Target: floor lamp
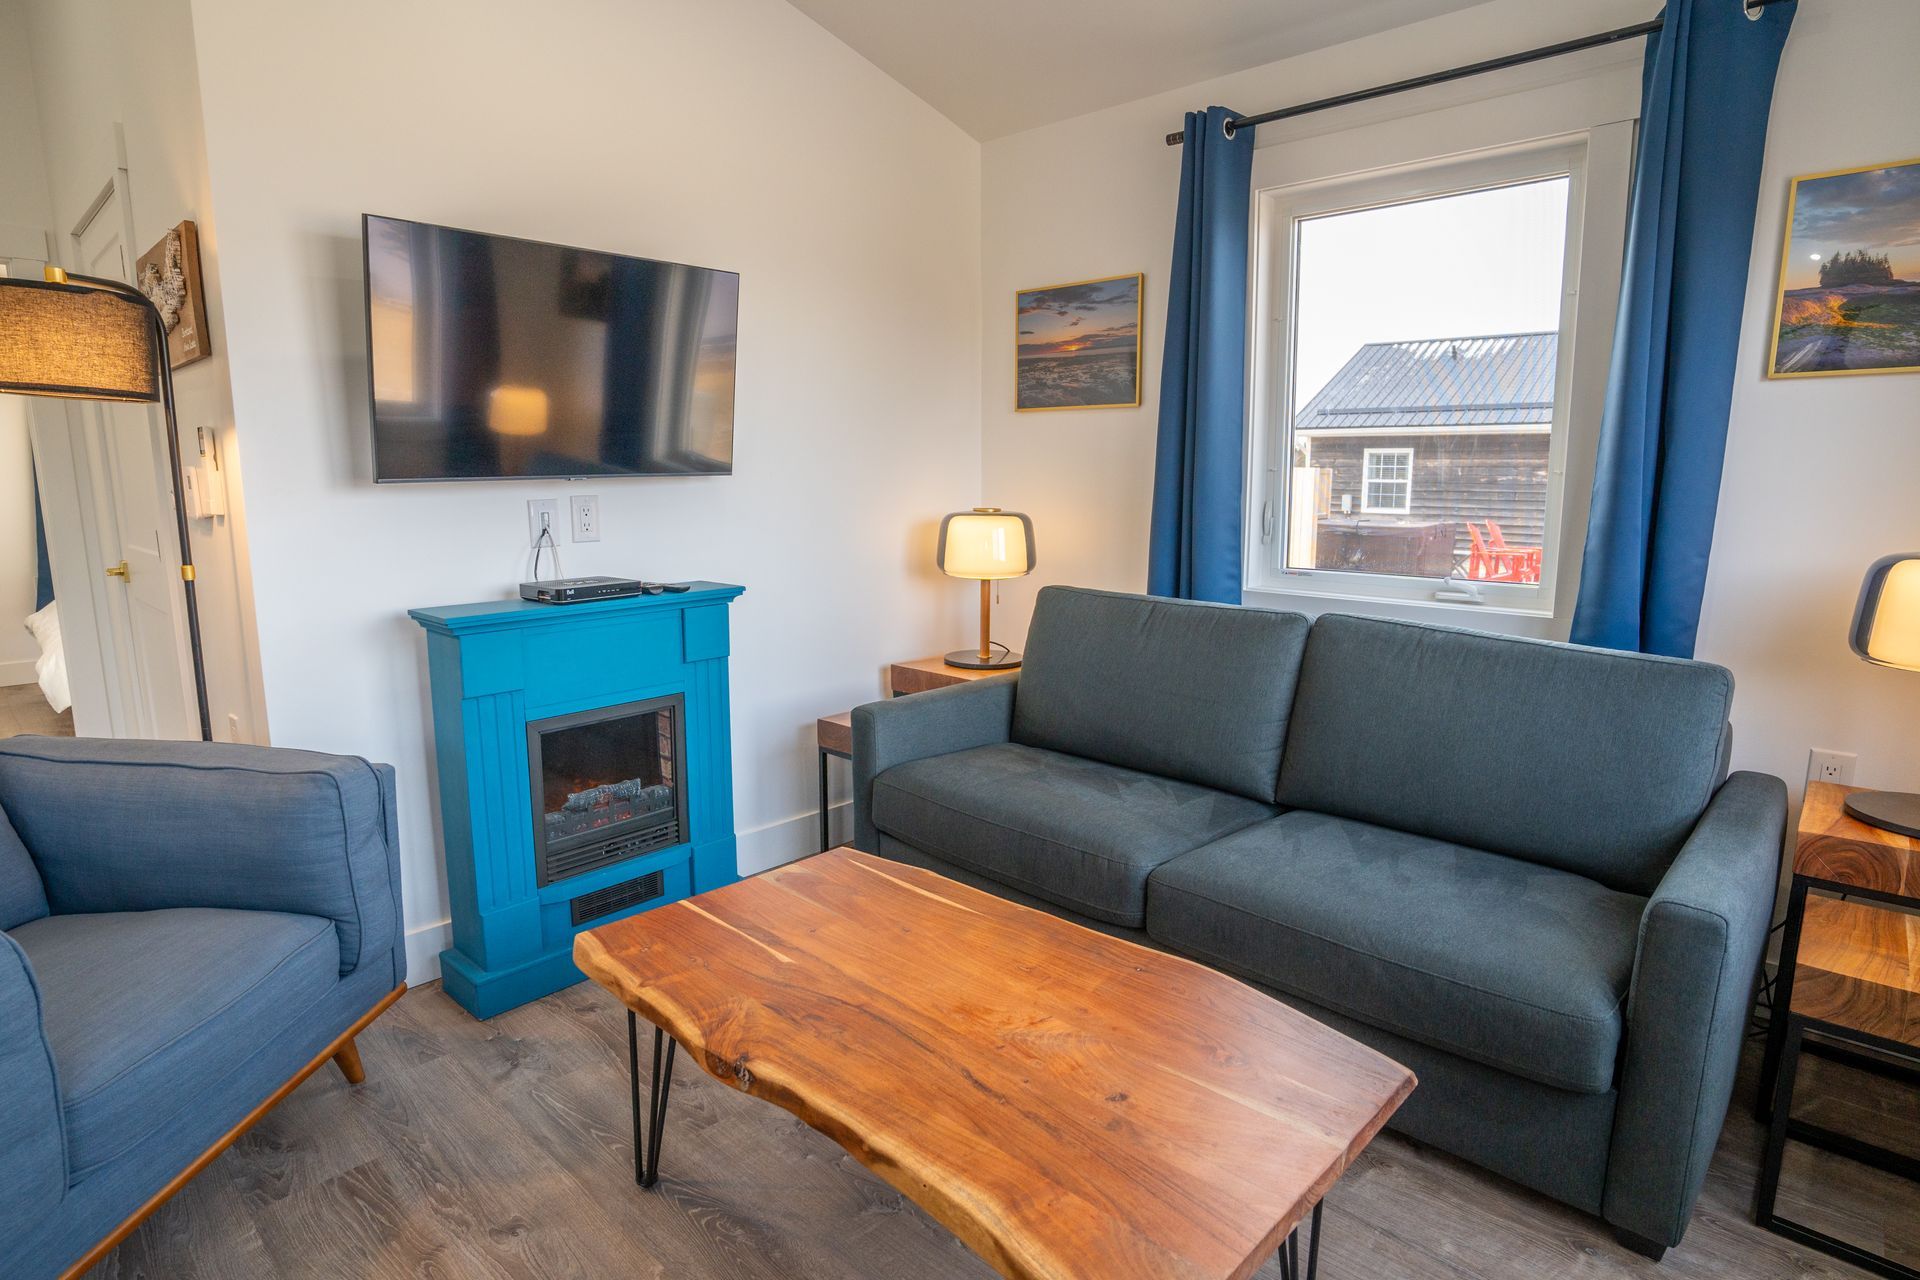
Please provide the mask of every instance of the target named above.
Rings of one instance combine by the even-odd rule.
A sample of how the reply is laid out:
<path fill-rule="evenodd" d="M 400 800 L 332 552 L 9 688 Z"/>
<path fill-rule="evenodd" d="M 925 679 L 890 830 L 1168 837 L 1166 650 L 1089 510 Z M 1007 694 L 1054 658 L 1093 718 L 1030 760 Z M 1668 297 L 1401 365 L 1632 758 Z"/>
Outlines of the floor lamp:
<path fill-rule="evenodd" d="M 74 275 L 48 265 L 44 281 L 0 277 L 0 392 L 78 399 L 161 404 L 165 420 L 189 642 L 202 740 L 212 740 L 190 533 L 182 502 L 184 489 L 176 412 L 164 323 L 154 303 L 132 286 L 114 280 Z"/>

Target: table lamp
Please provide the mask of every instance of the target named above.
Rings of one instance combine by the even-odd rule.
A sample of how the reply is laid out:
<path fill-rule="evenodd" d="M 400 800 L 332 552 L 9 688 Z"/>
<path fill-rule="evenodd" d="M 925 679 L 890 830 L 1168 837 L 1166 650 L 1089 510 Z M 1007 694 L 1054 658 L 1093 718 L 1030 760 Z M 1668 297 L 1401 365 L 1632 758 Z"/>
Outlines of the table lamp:
<path fill-rule="evenodd" d="M 1869 566 L 1854 617 L 1850 641 L 1853 652 L 1870 663 L 1920 673 L 1920 552 L 1889 555 Z M 1844 802 L 1847 814 L 1863 823 L 1905 835 L 1920 837 L 1920 794 L 1864 790 L 1849 795 Z"/>
<path fill-rule="evenodd" d="M 176 412 L 164 323 L 155 305 L 135 287 L 115 280 L 74 275 L 48 265 L 43 281 L 0 276 L 0 392 L 78 399 L 161 404 L 166 426 L 188 633 L 202 739 L 212 739 L 189 528 L 181 499 L 184 489 Z"/>
<path fill-rule="evenodd" d="M 941 522 L 936 561 L 946 575 L 980 581 L 980 626 L 978 650 L 957 650 L 943 655 L 947 665 L 978 670 L 999 670 L 1020 667 L 1021 655 L 991 640 L 991 583 L 1030 574 L 1035 564 L 1035 546 L 1031 521 L 1026 515 L 989 507 L 977 507 L 970 511 L 948 514 Z"/>

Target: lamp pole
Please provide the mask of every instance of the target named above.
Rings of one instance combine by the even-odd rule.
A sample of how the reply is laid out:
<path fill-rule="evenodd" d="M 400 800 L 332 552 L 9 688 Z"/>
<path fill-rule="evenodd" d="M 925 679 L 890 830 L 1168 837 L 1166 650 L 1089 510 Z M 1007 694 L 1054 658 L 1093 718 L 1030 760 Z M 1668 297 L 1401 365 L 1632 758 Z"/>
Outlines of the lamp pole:
<path fill-rule="evenodd" d="M 117 280 L 60 272 L 56 283 L 70 282 L 110 291 L 137 303 L 146 312 L 156 349 L 160 399 L 166 429 L 173 496 L 172 503 L 179 547 L 188 634 L 201 740 L 213 740 L 196 590 L 196 576 L 188 520 L 184 508 L 184 480 L 171 367 L 164 321 L 152 300 L 134 286 Z M 48 270 L 50 280 L 57 269 Z"/>

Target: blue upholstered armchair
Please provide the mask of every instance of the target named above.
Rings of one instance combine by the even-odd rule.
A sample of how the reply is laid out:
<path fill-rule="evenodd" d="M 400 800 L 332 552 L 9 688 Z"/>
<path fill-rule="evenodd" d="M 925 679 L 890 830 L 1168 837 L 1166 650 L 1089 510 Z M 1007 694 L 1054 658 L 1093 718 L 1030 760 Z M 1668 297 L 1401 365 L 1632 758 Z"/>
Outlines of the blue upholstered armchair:
<path fill-rule="evenodd" d="M 236 745 L 27 737 L 0 741 L 0 1160 L 0 1230 L 6 1274 L 37 1278 L 85 1270 L 300 1081 L 332 1057 L 351 1083 L 362 1078 L 353 1036 L 405 989 L 392 769 L 358 759 Z"/>

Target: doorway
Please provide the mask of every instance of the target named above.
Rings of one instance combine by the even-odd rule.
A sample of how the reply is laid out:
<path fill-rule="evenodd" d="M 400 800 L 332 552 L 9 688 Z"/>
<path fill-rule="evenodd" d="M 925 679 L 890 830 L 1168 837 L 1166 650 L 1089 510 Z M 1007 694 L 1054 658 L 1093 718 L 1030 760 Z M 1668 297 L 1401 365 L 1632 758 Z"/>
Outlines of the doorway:
<path fill-rule="evenodd" d="M 7 624 L 0 627 L 0 737 L 29 733 L 72 736 L 74 728 L 57 608 L 53 603 L 50 571 L 34 486 L 27 399 L 0 394 L 0 617 Z M 0 260 L 0 275 L 9 274 L 9 263 Z"/>
<path fill-rule="evenodd" d="M 72 705 L 67 731 L 90 736 L 197 739 L 180 572 L 181 558 L 171 519 L 174 500 L 159 410 L 149 405 L 34 398 L 25 403 L 48 561 L 54 631 Z M 69 234 L 67 258 L 75 273 L 132 281 L 131 212 L 125 169 L 117 170 Z M 15 258 L 6 264 L 12 272 L 38 271 L 45 263 Z M 0 734 L 46 730 L 32 727 L 10 729 L 0 717 Z M 43 687 L 41 694 L 50 709 L 57 698 Z"/>

